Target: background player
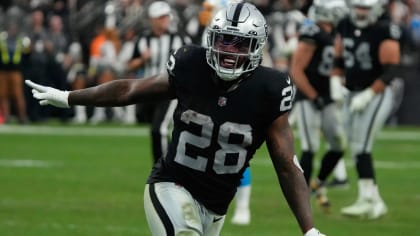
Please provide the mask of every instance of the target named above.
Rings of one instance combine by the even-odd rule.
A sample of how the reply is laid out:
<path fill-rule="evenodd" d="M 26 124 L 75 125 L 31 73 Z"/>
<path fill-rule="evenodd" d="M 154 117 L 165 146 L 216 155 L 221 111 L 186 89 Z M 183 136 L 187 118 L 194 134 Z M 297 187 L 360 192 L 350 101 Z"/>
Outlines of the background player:
<path fill-rule="evenodd" d="M 382 15 L 383 9 L 382 4 L 377 0 L 364 1 L 360 0 L 351 0 L 351 12 L 349 17 L 340 22 L 337 28 L 338 34 L 335 43 L 335 50 L 336 61 L 331 82 L 333 99 L 338 100 L 342 99 L 341 93 L 334 94 L 334 90 L 339 92 L 343 74 L 345 78 L 345 84 L 351 93 L 345 107 L 345 116 L 347 120 L 350 149 L 356 163 L 356 167 L 359 179 L 358 184 L 359 193 L 356 202 L 352 205 L 342 209 L 341 213 L 348 216 L 363 217 L 375 219 L 387 213 L 387 209 L 379 193 L 373 165 L 372 152 L 374 137 L 384 124 L 392 108 L 393 95 L 389 85 L 391 81 L 398 73 L 397 69 L 400 59 L 399 39 L 401 34 L 400 28 L 388 20 L 378 21 L 378 17 Z"/>
<path fill-rule="evenodd" d="M 292 58 L 291 71 L 292 77 L 298 90 L 296 97 L 295 111 L 298 116 L 297 121 L 302 151 L 300 163 L 304 171 L 304 176 L 309 185 L 313 168 L 313 157 L 320 147 L 319 130 L 321 130 L 328 144 L 327 151 L 323 156 L 320 171 L 316 178 L 311 184 L 311 188 L 315 191 L 318 202 L 327 212 L 330 205 L 326 195 L 325 180 L 331 172 L 344 153 L 345 145 L 345 137 L 341 114 L 341 104 L 334 103 L 331 98 L 329 92 L 329 78 L 333 64 L 333 54 L 334 26 L 347 14 L 347 6 L 344 0 L 315 0 L 313 5 L 309 10 L 309 17 L 315 22 L 305 24 L 300 31 L 299 42 Z"/>
<path fill-rule="evenodd" d="M 302 172 L 294 152 L 292 131 L 288 123 L 288 113 L 292 106 L 292 87 L 288 75 L 260 65 L 263 50 L 267 36 L 267 26 L 264 18 L 254 5 L 246 3 L 231 4 L 216 15 L 211 23 L 207 49 L 191 45 L 180 48 L 167 62 L 168 72 L 138 80 L 118 80 L 90 88 L 68 92 L 42 86 L 27 80 L 27 84 L 33 88 L 34 97 L 40 100 L 41 105 L 51 104 L 62 108 L 77 104 L 83 105 L 108 106 L 125 105 L 143 101 L 170 98 L 178 98 L 178 105 L 174 114 L 174 129 L 168 154 L 156 163 L 145 188 L 144 201 L 147 219 L 153 235 L 219 235 L 224 221 L 224 217 L 244 171 L 256 150 L 265 140 L 283 192 L 305 236 L 322 235 L 313 226 L 311 211 L 308 199 L 308 192 Z"/>

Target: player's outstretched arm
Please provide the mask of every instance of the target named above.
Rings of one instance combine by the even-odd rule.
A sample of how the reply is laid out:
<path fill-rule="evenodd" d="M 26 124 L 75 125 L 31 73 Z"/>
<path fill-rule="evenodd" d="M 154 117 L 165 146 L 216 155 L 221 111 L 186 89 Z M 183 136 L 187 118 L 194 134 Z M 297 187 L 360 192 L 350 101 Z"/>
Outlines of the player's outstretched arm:
<path fill-rule="evenodd" d="M 292 131 L 289 125 L 287 115 L 282 115 L 275 120 L 271 125 L 268 130 L 266 143 L 284 195 L 299 224 L 302 231 L 305 235 L 322 235 L 313 226 L 312 214 L 309 201 L 309 196 L 308 187 L 304 178 L 303 173 L 296 156 L 294 154 L 294 144 Z"/>
<path fill-rule="evenodd" d="M 141 79 L 124 79 L 116 80 L 93 87 L 79 90 L 75 90 L 70 92 L 66 91 L 62 91 L 54 88 L 40 85 L 28 80 L 24 82 L 31 87 L 34 98 L 38 99 L 41 105 L 51 105 L 64 108 L 67 108 L 72 105 L 112 106 L 120 106 L 137 103 L 143 101 L 150 101 L 160 99 L 164 99 L 170 97 L 168 75 L 166 72 L 161 74 Z"/>

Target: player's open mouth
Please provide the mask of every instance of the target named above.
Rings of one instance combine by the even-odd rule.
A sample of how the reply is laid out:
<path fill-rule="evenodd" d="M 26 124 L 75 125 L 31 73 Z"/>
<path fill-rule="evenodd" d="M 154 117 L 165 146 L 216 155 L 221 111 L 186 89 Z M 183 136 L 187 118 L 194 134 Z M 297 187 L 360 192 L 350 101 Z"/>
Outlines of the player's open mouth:
<path fill-rule="evenodd" d="M 235 59 L 225 58 L 222 61 L 222 67 L 229 68 L 234 68 L 235 64 L 236 64 L 236 60 Z"/>

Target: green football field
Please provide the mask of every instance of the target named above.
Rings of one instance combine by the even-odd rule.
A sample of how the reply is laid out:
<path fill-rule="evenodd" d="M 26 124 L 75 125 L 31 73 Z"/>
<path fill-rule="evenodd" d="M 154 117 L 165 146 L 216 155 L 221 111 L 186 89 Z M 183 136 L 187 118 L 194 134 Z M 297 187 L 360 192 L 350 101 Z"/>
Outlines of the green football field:
<path fill-rule="evenodd" d="M 151 167 L 151 153 L 147 127 L 89 126 L 24 126 L 2 125 L 0 129 L 0 235 L 26 236 L 37 235 L 90 235 L 150 235 L 143 212 L 143 187 Z M 420 128 L 386 129 L 380 134 L 374 149 L 375 166 L 381 192 L 389 208 L 389 214 L 379 220 L 371 221 L 345 218 L 339 214 L 339 209 L 355 200 L 357 195 L 355 172 L 352 160 L 346 157 L 346 162 L 350 179 L 350 186 L 347 190 L 331 189 L 328 194 L 332 202 L 332 212 L 327 215 L 323 214 L 312 199 L 315 225 L 328 235 L 349 236 L 360 235 L 375 236 L 420 235 Z M 277 182 L 271 162 L 264 146 L 251 162 L 253 180 L 251 206 L 252 221 L 250 226 L 235 226 L 230 224 L 231 211 L 229 210 L 224 228 L 221 235 L 254 235 L 258 236 L 291 235 L 301 235 L 296 222 L 287 206 Z M 296 144 L 298 150 L 298 139 Z"/>

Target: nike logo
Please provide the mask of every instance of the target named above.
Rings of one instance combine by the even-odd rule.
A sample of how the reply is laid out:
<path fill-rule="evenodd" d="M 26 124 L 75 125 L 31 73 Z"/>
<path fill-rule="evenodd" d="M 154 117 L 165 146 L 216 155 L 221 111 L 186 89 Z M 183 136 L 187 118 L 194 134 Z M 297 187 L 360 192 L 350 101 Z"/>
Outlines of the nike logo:
<path fill-rule="evenodd" d="M 225 217 L 220 217 L 216 218 L 216 216 L 213 220 L 213 224 L 214 223 L 218 221 L 219 221 Z"/>

